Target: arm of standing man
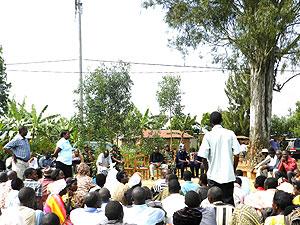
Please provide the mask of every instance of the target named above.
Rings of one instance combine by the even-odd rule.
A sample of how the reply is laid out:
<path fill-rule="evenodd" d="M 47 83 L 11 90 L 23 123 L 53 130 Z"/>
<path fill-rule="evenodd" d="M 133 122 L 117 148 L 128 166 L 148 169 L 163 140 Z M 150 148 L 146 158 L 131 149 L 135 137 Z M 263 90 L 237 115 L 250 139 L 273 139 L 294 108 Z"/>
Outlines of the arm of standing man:
<path fill-rule="evenodd" d="M 4 152 L 12 156 L 13 161 L 16 162 L 16 157 L 13 151 L 13 150 L 16 146 L 16 141 L 12 140 L 6 144 L 3 148 Z"/>
<path fill-rule="evenodd" d="M 239 142 L 238 141 L 235 134 L 232 132 L 233 133 L 232 146 L 234 157 L 234 170 L 235 172 L 238 165 L 239 161 L 239 155 L 241 151 Z"/>

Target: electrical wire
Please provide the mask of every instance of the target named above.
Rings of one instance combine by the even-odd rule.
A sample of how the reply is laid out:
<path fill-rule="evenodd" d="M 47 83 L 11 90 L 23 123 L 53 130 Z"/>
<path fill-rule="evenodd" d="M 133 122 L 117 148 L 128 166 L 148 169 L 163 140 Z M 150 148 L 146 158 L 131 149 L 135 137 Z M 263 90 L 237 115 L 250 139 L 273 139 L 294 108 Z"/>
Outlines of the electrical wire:
<path fill-rule="evenodd" d="M 11 66 L 14 65 L 19 65 L 34 64 L 38 64 L 51 63 L 64 62 L 75 61 L 79 59 L 61 59 L 59 60 L 51 60 L 41 61 L 25 62 L 7 63 L 5 65 Z"/>
<path fill-rule="evenodd" d="M 183 73 L 202 73 L 207 72 L 222 71 L 220 70 L 196 70 L 192 71 L 132 71 L 129 73 L 134 74 L 166 74 Z M 77 71 L 61 71 L 43 70 L 34 70 L 16 69 L 8 69 L 5 71 L 12 72 L 16 72 L 35 73 L 47 73 L 66 74 L 77 74 L 81 72 Z M 84 72 L 84 71 L 81 73 L 91 73 L 89 72 Z"/>

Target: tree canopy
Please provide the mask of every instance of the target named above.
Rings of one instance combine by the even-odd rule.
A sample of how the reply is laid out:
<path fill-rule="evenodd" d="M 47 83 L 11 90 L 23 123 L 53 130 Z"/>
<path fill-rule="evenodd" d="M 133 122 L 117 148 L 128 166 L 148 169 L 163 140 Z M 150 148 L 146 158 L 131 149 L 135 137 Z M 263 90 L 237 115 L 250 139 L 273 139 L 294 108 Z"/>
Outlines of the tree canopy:
<path fill-rule="evenodd" d="M 129 65 L 125 63 L 121 62 L 110 66 L 103 65 L 85 77 L 84 82 L 84 109 L 86 129 L 87 129 L 86 134 L 89 136 L 87 140 L 93 139 L 98 140 L 113 141 L 118 136 L 126 132 L 125 121 L 129 112 L 132 109 L 133 105 L 131 101 L 131 88 L 133 84 L 129 74 Z"/>
<path fill-rule="evenodd" d="M 145 7 L 157 5 L 162 6 L 166 13 L 165 20 L 169 26 L 177 31 L 176 39 L 173 42 L 178 48 L 186 53 L 189 48 L 195 49 L 201 44 L 207 44 L 214 49 L 216 62 L 221 59 L 225 59 L 234 64 L 247 64 L 250 71 L 251 101 L 250 106 L 250 141 L 252 154 L 258 149 L 268 146 L 270 134 L 270 124 L 272 112 L 273 87 L 283 87 L 275 81 L 279 71 L 284 71 L 288 65 L 291 69 L 298 63 L 300 54 L 299 42 L 300 8 L 299 1 L 293 0 L 246 0 L 242 1 L 238 0 L 217 0 L 213 1 L 203 0 L 149 0 L 145 2 Z"/>
<path fill-rule="evenodd" d="M 182 93 L 180 89 L 180 86 L 181 80 L 179 76 L 166 75 L 168 76 L 163 76 L 163 80 L 159 83 L 159 89 L 158 89 L 156 94 L 160 109 L 162 113 L 166 113 L 167 112 L 170 116 L 173 115 L 180 115 L 183 108 L 181 104 L 181 97 Z"/>
<path fill-rule="evenodd" d="M 8 108 L 8 104 L 9 90 L 11 86 L 11 84 L 7 82 L 6 68 L 5 65 L 4 60 L 2 57 L 2 48 L 0 45 L 0 115 L 2 115 L 7 112 Z"/>
<path fill-rule="evenodd" d="M 228 110 L 223 116 L 223 122 L 225 127 L 234 131 L 238 135 L 249 136 L 250 120 L 250 75 L 248 70 L 240 70 L 233 73 L 231 73 L 226 83 L 225 92 L 227 96 L 229 101 L 229 105 Z"/>

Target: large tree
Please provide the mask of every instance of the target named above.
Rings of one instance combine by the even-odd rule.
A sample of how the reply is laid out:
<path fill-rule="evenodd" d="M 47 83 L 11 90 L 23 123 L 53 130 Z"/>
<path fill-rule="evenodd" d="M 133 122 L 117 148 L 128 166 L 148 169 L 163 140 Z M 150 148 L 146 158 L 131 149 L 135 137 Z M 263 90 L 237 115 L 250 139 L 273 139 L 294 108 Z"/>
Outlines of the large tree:
<path fill-rule="evenodd" d="M 171 138 L 170 144 L 172 147 L 172 127 L 171 120 L 173 115 L 182 115 L 182 111 L 183 107 L 181 103 L 181 99 L 182 93 L 180 88 L 181 78 L 178 76 L 166 75 L 168 76 L 163 76 L 163 80 L 159 83 L 159 89 L 158 89 L 156 94 L 160 109 L 161 113 L 167 113 L 169 117 L 170 122 Z"/>
<path fill-rule="evenodd" d="M 7 112 L 8 108 L 8 98 L 9 94 L 8 93 L 11 86 L 11 84 L 7 82 L 6 68 L 5 65 L 4 60 L 2 57 L 2 48 L 0 45 L 0 115 L 2 115 Z"/>
<path fill-rule="evenodd" d="M 104 65 L 87 75 L 84 81 L 84 110 L 85 116 L 86 134 L 88 134 L 88 139 L 93 139 L 101 141 L 113 141 L 118 136 L 123 134 L 125 129 L 125 123 L 127 116 L 133 105 L 131 101 L 131 88 L 133 84 L 129 74 L 129 65 L 121 62 L 108 67 Z"/>
<path fill-rule="evenodd" d="M 241 69 L 243 70 L 238 70 L 233 73 L 231 73 L 226 83 L 225 92 L 229 100 L 229 104 L 228 111 L 224 112 L 223 121 L 225 127 L 234 131 L 238 135 L 242 135 L 249 136 L 250 120 L 250 75 L 248 70 Z"/>
<path fill-rule="evenodd" d="M 246 62 L 250 70 L 251 102 L 250 105 L 250 132 L 251 152 L 267 146 L 270 133 L 270 126 L 272 106 L 273 88 L 279 90 L 284 86 L 276 83 L 276 78 L 279 62 L 283 65 L 295 65 L 299 60 L 299 43 L 300 5 L 298 0 L 188 0 L 148 0 L 145 5 L 147 6 L 160 5 L 164 8 L 166 15 L 165 19 L 169 26 L 177 30 L 178 34 L 174 43 L 181 49 L 187 49 L 187 47 L 197 48 L 201 44 L 210 44 L 217 52 L 219 57 L 222 52 L 226 59 L 230 59 L 234 62 Z M 287 66 L 282 66 L 283 70 Z"/>

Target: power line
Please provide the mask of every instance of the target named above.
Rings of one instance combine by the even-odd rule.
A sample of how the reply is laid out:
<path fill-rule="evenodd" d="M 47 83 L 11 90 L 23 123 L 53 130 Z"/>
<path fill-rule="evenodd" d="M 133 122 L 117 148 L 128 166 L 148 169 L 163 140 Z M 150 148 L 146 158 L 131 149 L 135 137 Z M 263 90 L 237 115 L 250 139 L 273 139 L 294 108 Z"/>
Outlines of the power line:
<path fill-rule="evenodd" d="M 222 71 L 220 70 L 196 70 L 192 71 L 133 71 L 129 73 L 136 74 L 161 74 L 166 73 L 164 74 L 171 73 L 198 73 L 209 72 Z M 9 69 L 5 71 L 14 72 L 20 72 L 43 73 L 49 73 L 66 74 L 77 74 L 81 72 L 77 71 L 61 71 L 43 70 L 35 70 L 17 69 Z M 89 72 L 84 72 L 84 71 L 81 73 L 91 73 Z"/>
<path fill-rule="evenodd" d="M 155 66 L 165 67 L 169 67 L 188 68 L 209 69 L 215 69 L 222 70 L 220 69 L 226 70 L 226 68 L 217 67 L 209 66 L 201 66 L 189 65 L 169 64 L 158 63 L 138 62 L 129 61 L 115 60 L 110 60 L 92 59 L 84 59 L 82 60 L 93 62 L 112 63 L 117 63 L 122 61 L 122 62 L 135 65 Z M 11 66 L 14 65 L 20 65 L 37 64 L 52 63 L 63 62 L 76 61 L 79 59 L 59 59 L 57 60 L 47 60 L 41 61 L 21 62 L 11 63 L 7 63 L 5 64 Z"/>
<path fill-rule="evenodd" d="M 14 72 L 23 72 L 28 73 L 26 72 L 35 73 L 51 73 L 66 74 L 76 74 L 80 72 L 78 71 L 59 71 L 43 70 L 33 70 L 17 69 L 8 69 L 5 71 Z M 85 73 L 89 73 L 87 72 L 82 72 Z"/>
<path fill-rule="evenodd" d="M 59 60 L 52 60 L 40 61 L 24 62 L 8 63 L 4 64 L 6 65 L 10 65 L 8 66 L 14 65 L 18 65 L 33 64 L 38 64 L 51 63 L 64 62 L 75 61 L 78 59 L 61 59 Z"/>
<path fill-rule="evenodd" d="M 206 71 L 208 72 L 213 71 L 220 71 L 229 70 L 229 71 L 232 69 L 227 68 L 208 66 L 201 66 L 189 65 L 169 64 L 158 63 L 138 62 L 129 61 L 115 60 L 111 60 L 91 59 L 84 59 L 82 60 L 93 62 L 111 63 L 115 63 L 122 62 L 135 65 L 153 66 L 164 67 L 187 68 L 202 69 L 210 69 Z M 53 63 L 63 62 L 78 61 L 78 59 L 59 59 L 57 60 L 46 60 L 42 61 L 22 62 L 10 63 L 6 63 L 7 66 L 22 65 L 38 64 Z M 290 69 L 286 69 L 285 72 L 300 72 L 300 69 L 296 69 L 294 70 Z M 54 71 L 54 73 L 80 73 L 78 72 L 68 72 Z M 144 72 L 130 72 L 133 73 L 146 73 Z M 6 70 L 9 71 L 19 71 L 17 70 Z M 155 72 L 145 72 L 148 73 L 157 73 Z M 30 70 L 27 72 L 36 72 Z M 162 74 L 165 71 L 161 71 Z M 36 71 L 39 72 L 44 72 L 42 71 Z M 169 73 L 174 73 L 173 71 Z M 23 71 L 26 72 L 28 71 Z M 51 72 L 53 71 L 48 71 Z M 197 72 L 199 71 L 194 71 Z M 88 72 L 83 72 L 86 73 Z"/>
<path fill-rule="evenodd" d="M 207 66 L 203 66 L 187 65 L 169 64 L 155 63 L 137 62 L 128 61 L 116 60 L 108 60 L 90 59 L 83 59 L 86 61 L 98 62 L 109 63 L 123 62 L 125 63 L 137 65 L 154 66 L 171 67 L 188 68 L 208 69 L 223 69 L 228 70 L 225 68 L 217 67 Z"/>

